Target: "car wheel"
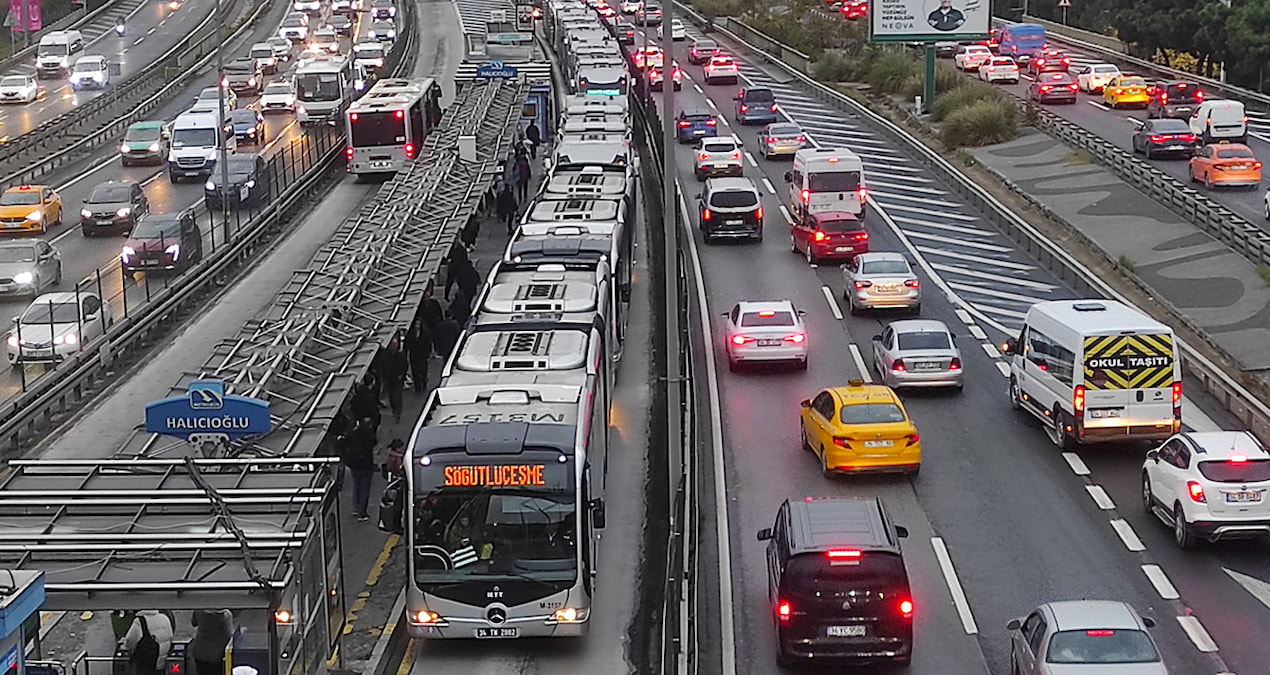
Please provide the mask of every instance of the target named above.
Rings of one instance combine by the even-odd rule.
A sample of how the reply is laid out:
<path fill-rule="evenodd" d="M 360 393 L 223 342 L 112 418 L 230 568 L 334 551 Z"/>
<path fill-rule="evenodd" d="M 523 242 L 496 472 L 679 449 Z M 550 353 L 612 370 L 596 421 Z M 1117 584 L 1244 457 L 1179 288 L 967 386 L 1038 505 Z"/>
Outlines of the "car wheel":
<path fill-rule="evenodd" d="M 56 211 L 56 216 L 53 222 L 53 226 L 60 226 L 62 223 L 62 212 L 60 208 Z"/>
<path fill-rule="evenodd" d="M 822 445 L 819 453 L 822 466 L 822 477 L 829 479 L 833 479 L 834 475 L 827 464 L 827 455 Z"/>
<path fill-rule="evenodd" d="M 791 232 L 790 239 L 790 247 L 792 253 L 798 254 L 802 254 L 798 247 L 796 239 Z M 1270 207 L 1267 208 L 1270 210 Z"/>
<path fill-rule="evenodd" d="M 1204 185 L 1207 190 L 1212 190 L 1214 187 L 1214 185 L 1211 178 L 1211 174 L 1209 172 L 1205 172 L 1203 181 Z"/>
<path fill-rule="evenodd" d="M 814 265 L 817 263 L 817 259 L 813 251 L 813 248 L 810 243 L 809 243 L 805 251 L 805 259 L 809 265 Z"/>
<path fill-rule="evenodd" d="M 58 286 L 62 283 L 63 279 L 63 269 L 61 264 L 59 263 L 56 269 L 56 273 L 54 277 L 53 286 Z"/>
<path fill-rule="evenodd" d="M 1144 146 L 1143 152 L 1146 160 L 1150 160 L 1154 159 L 1154 154 L 1151 149 L 1150 145 Z"/>
<path fill-rule="evenodd" d="M 1053 422 L 1049 425 L 1048 433 L 1053 443 L 1062 450 L 1069 450 L 1075 447 L 1075 440 L 1071 434 L 1066 430 L 1067 422 L 1067 417 L 1057 406 L 1053 409 L 1051 417 Z"/>
<path fill-rule="evenodd" d="M 1021 410 L 1023 403 L 1021 392 L 1021 390 L 1015 377 L 1011 376 L 1009 383 L 1009 391 L 1010 405 L 1013 410 Z"/>
<path fill-rule="evenodd" d="M 802 449 L 809 452 L 813 450 L 807 438 L 805 427 L 801 422 L 800 424 L 800 441 Z"/>
<path fill-rule="evenodd" d="M 1189 524 L 1186 522 L 1184 512 L 1180 504 L 1174 505 L 1173 516 L 1173 526 L 1175 542 L 1179 548 L 1185 550 L 1193 547 L 1195 543 L 1195 538 L 1191 531 Z"/>
<path fill-rule="evenodd" d="M 849 313 L 854 316 L 858 316 L 862 311 L 849 297 L 847 297 L 849 308 Z M 844 290 L 844 296 L 846 293 Z"/>
<path fill-rule="evenodd" d="M 1267 220 L 1270 220 L 1270 199 L 1265 199 L 1264 204 L 1265 216 Z"/>
<path fill-rule="evenodd" d="M 737 372 L 740 370 L 741 364 L 737 361 L 729 357 L 728 362 L 730 372 Z"/>
<path fill-rule="evenodd" d="M 1154 500 L 1151 490 L 1149 476 L 1144 470 L 1142 477 L 1142 503 L 1145 513 L 1150 514 L 1153 512 Z"/>

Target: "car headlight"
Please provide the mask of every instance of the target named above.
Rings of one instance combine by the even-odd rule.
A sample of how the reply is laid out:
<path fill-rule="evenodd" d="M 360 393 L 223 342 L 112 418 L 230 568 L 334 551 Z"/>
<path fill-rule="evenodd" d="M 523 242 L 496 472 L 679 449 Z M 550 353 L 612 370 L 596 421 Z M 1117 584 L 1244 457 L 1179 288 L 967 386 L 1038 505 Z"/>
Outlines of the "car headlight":
<path fill-rule="evenodd" d="M 31 284 L 34 280 L 34 275 L 30 272 L 21 272 L 13 277 L 15 282 L 20 285 L 24 285 Z"/>
<path fill-rule="evenodd" d="M 19 343 L 18 338 L 16 334 L 11 334 L 8 338 L 7 342 L 10 347 L 17 347 Z"/>
<path fill-rule="evenodd" d="M 65 344 L 72 345 L 77 343 L 78 339 L 76 333 L 68 333 L 64 336 L 58 336 L 54 338 L 54 344 Z"/>
<path fill-rule="evenodd" d="M 126 144 L 121 144 L 120 149 L 121 154 L 126 154 L 131 152 L 131 148 Z"/>
<path fill-rule="evenodd" d="M 180 251 L 180 247 L 179 243 L 177 244 L 173 244 L 169 246 L 165 249 L 165 253 L 171 255 L 173 259 L 179 258 Z"/>
<path fill-rule="evenodd" d="M 124 263 L 127 263 L 128 259 L 136 254 L 136 250 L 129 246 L 124 246 L 121 250 L 121 258 Z"/>
<path fill-rule="evenodd" d="M 160 152 L 161 148 L 160 144 L 156 142 L 148 146 L 148 150 L 151 152 Z"/>
<path fill-rule="evenodd" d="M 252 87 L 256 86 L 257 81 L 255 77 L 253 77 L 248 80 L 248 86 Z"/>
<path fill-rule="evenodd" d="M 301 105 L 296 107 L 296 112 L 300 114 L 307 114 L 307 110 Z"/>
<path fill-rule="evenodd" d="M 92 213 L 88 208 L 87 210 L 86 208 L 81 210 L 81 217 L 86 218 L 90 218 L 92 217 Z"/>
<path fill-rule="evenodd" d="M 253 179 L 249 179 L 245 184 L 245 188 L 252 189 L 256 185 L 256 181 Z"/>
<path fill-rule="evenodd" d="M 588 610 L 584 608 L 580 609 L 570 607 L 566 607 L 553 611 L 552 620 L 561 623 L 573 623 L 585 621 L 588 615 Z"/>
<path fill-rule="evenodd" d="M 39 210 L 33 212 L 27 215 L 27 219 L 32 221 L 39 222 L 43 219 L 43 212 Z"/>
<path fill-rule="evenodd" d="M 216 184 L 210 180 L 205 183 L 205 189 L 209 191 L 216 191 Z"/>
<path fill-rule="evenodd" d="M 125 218 L 129 216 L 131 212 L 131 207 L 122 207 L 116 211 L 116 215 L 121 218 Z"/>

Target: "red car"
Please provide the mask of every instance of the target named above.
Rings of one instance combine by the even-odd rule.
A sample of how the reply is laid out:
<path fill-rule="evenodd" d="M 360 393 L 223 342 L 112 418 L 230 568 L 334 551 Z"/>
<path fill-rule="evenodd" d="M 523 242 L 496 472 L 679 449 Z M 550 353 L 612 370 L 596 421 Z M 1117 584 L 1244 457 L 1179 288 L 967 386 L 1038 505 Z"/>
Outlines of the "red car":
<path fill-rule="evenodd" d="M 869 6 L 867 0 L 849 0 L 843 4 L 841 10 L 844 16 L 849 20 L 857 20 L 867 15 Z"/>
<path fill-rule="evenodd" d="M 794 251 L 803 254 L 809 263 L 814 264 L 821 260 L 840 259 L 849 259 L 861 253 L 867 253 L 869 249 L 869 236 L 862 221 L 857 215 L 843 212 L 818 212 L 806 216 L 801 222 L 797 222 L 791 226 L 791 246 Z"/>

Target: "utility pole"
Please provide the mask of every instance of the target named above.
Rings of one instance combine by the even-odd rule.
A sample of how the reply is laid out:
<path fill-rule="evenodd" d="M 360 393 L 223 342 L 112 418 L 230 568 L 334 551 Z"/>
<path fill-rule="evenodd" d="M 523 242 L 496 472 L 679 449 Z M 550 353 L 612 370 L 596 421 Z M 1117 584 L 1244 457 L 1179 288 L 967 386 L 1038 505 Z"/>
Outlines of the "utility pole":
<path fill-rule="evenodd" d="M 663 126 L 663 210 L 664 218 L 673 221 L 677 219 L 677 192 L 675 150 L 678 146 L 675 127 L 676 113 L 674 105 L 674 88 L 673 31 L 672 24 L 674 12 L 674 0 L 663 3 L 661 24 L 663 61 L 662 72 L 663 85 L 661 119 Z M 673 246 L 673 241 L 666 241 L 667 247 Z M 667 274 L 674 274 L 674 270 L 667 270 Z"/>
<path fill-rule="evenodd" d="M 221 176 L 219 189 L 223 226 L 223 244 L 227 244 L 230 238 L 229 213 L 229 192 L 227 159 L 228 155 L 228 140 L 223 126 L 228 122 L 228 114 L 225 88 L 227 84 L 223 68 L 223 54 L 225 38 L 225 25 L 222 0 L 217 0 L 215 7 L 218 36 L 218 44 L 216 50 L 217 85 L 219 110 L 219 121 L 221 128 L 217 130 L 219 147 L 217 162 Z M 209 223 L 209 233 L 213 238 L 213 249 L 215 248 L 213 223 Z"/>

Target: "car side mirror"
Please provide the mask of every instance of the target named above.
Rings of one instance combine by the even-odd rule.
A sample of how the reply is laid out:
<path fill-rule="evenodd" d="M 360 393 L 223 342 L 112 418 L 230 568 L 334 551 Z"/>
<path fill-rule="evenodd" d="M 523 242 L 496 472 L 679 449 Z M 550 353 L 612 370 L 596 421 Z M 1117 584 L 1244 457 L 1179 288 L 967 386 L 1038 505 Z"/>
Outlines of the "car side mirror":
<path fill-rule="evenodd" d="M 16 325 L 17 324 L 18 324 L 20 320 L 20 316 L 14 316 L 11 318 L 11 322 Z"/>
<path fill-rule="evenodd" d="M 1017 340 L 1013 339 L 1008 339 L 1000 345 L 1001 351 L 1005 354 L 1009 354 L 1014 353 L 1017 349 Z"/>
<path fill-rule="evenodd" d="M 1006 624 L 1006 629 L 1009 631 L 1017 631 L 1021 628 L 1022 622 L 1018 619 L 1013 619 Z"/>
<path fill-rule="evenodd" d="M 597 529 L 604 529 L 606 526 L 606 510 L 604 500 L 599 498 L 591 500 L 590 504 L 592 512 L 591 514 L 593 527 Z"/>
<path fill-rule="evenodd" d="M 1154 461 L 1158 463 L 1159 461 L 1159 454 L 1158 449 L 1149 450 L 1146 454 L 1146 459 Z"/>
<path fill-rule="evenodd" d="M 800 407 L 805 408 L 809 408 L 811 404 L 811 403 L 810 399 L 805 399 L 800 402 Z M 15 320 L 16 322 L 16 317 Z"/>
<path fill-rule="evenodd" d="M 772 539 L 773 535 L 772 528 L 762 528 L 757 533 L 757 541 L 764 541 Z"/>
<path fill-rule="evenodd" d="M 792 172 L 788 171 L 784 173 L 784 180 L 787 182 L 792 182 Z"/>
<path fill-rule="evenodd" d="M 799 309 L 797 312 L 798 316 L 804 316 L 808 315 L 806 310 Z"/>
<path fill-rule="evenodd" d="M 880 342 L 882 340 L 882 336 L 880 335 L 875 335 L 871 337 L 872 341 L 876 341 Z"/>
<path fill-rule="evenodd" d="M 1157 625 L 1155 619 L 1148 617 L 1143 617 L 1143 624 L 1148 628 L 1153 628 Z"/>
<path fill-rule="evenodd" d="M 895 526 L 896 535 L 900 538 L 909 538 L 909 532 L 907 528 L 903 526 Z"/>

